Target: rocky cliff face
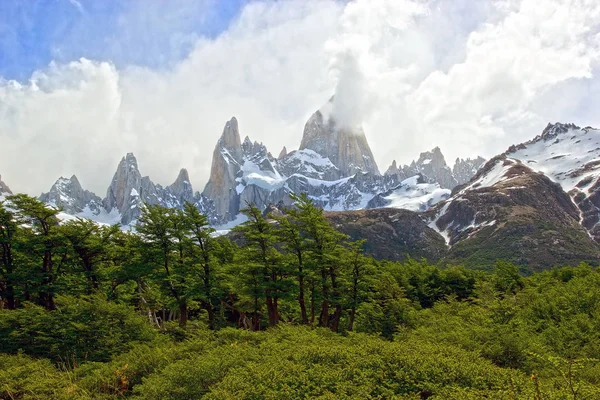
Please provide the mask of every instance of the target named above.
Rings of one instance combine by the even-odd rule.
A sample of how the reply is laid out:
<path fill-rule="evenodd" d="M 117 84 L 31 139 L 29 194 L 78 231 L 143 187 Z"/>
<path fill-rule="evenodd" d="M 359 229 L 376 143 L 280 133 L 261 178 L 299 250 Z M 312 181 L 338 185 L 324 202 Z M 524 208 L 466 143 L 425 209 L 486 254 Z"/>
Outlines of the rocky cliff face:
<path fill-rule="evenodd" d="M 4 196 L 12 194 L 12 192 L 8 186 L 2 180 L 0 174 L 0 196 Z"/>
<path fill-rule="evenodd" d="M 331 101 L 311 116 L 305 125 L 303 136 L 300 146 L 300 150 L 307 149 L 312 150 L 331 161 L 340 171 L 341 176 L 350 176 L 358 172 L 379 175 L 379 171 L 363 130 L 361 127 L 351 130 L 339 127 L 331 114 Z"/>
<path fill-rule="evenodd" d="M 489 161 L 467 185 L 455 189 L 451 198 L 427 213 L 430 219 L 429 225 L 445 237 L 450 248 L 448 259 L 474 266 L 491 268 L 497 259 L 503 259 L 538 270 L 558 265 L 586 261 L 596 264 L 600 255 L 600 249 L 579 222 L 579 212 L 569 197 L 560 186 L 544 175 L 536 172 L 518 160 L 501 155 Z"/>
<path fill-rule="evenodd" d="M 508 157 L 519 160 L 533 170 L 545 174 L 548 178 L 557 183 L 567 192 L 578 209 L 580 222 L 595 240 L 600 244 L 600 130 L 589 127 L 581 128 L 573 124 L 558 124 L 548 124 L 541 134 L 530 141 L 517 145 L 512 146 L 504 153 Z"/>
<path fill-rule="evenodd" d="M 92 215 L 97 215 L 101 212 L 102 206 L 102 199 L 91 192 L 83 189 L 75 174 L 70 178 L 60 177 L 53 185 L 48 193 L 44 193 L 38 198 L 42 201 L 61 209 L 66 213 L 74 215 L 80 213 L 85 212 Z"/>
<path fill-rule="evenodd" d="M 398 183 L 410 177 L 417 175 L 422 175 L 428 183 L 437 183 L 442 188 L 451 190 L 458 185 L 465 183 L 473 177 L 477 170 L 485 161 L 481 156 L 474 159 L 457 159 L 452 169 L 447 165 L 444 157 L 439 147 L 436 147 L 430 151 L 421 153 L 418 159 L 410 164 L 399 167 L 395 160 L 387 170 L 384 175 L 393 182 Z"/>
<path fill-rule="evenodd" d="M 484 164 L 486 160 L 482 157 L 478 157 L 474 159 L 467 158 L 467 159 L 456 158 L 452 171 L 453 176 L 456 181 L 457 185 L 461 185 L 468 182 L 477 172 L 480 167 Z"/>
<path fill-rule="evenodd" d="M 214 150 L 209 180 L 202 194 L 214 202 L 215 211 L 219 218 L 225 221 L 234 219 L 240 208 L 239 195 L 236 191 L 236 178 L 244 163 L 241 143 L 237 119 L 234 117 L 226 123 L 222 134 Z"/>
<path fill-rule="evenodd" d="M 404 261 L 410 257 L 418 260 L 424 258 L 432 262 L 440 261 L 447 253 L 447 249 L 443 237 L 424 223 L 418 213 L 407 210 L 387 208 L 352 211 L 326 213 L 326 218 L 335 228 L 348 235 L 353 240 L 366 239 L 365 248 L 366 253 L 378 259 Z"/>

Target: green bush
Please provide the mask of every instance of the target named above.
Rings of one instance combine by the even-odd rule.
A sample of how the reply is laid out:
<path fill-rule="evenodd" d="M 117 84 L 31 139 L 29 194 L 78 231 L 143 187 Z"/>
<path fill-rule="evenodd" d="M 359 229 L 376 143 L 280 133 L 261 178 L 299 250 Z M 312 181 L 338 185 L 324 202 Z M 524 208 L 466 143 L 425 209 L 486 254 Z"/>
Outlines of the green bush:
<path fill-rule="evenodd" d="M 47 358 L 55 362 L 70 364 L 77 363 L 83 360 L 96 361 L 108 361 L 112 355 L 121 353 L 137 342 L 148 342 L 157 336 L 156 331 L 152 329 L 144 318 L 129 307 L 121 304 L 108 302 L 99 296 L 80 298 L 63 296 L 57 299 L 57 310 L 48 311 L 38 306 L 29 304 L 23 308 L 15 310 L 0 310 L 0 349 L 6 353 L 15 353 L 21 351 L 31 356 Z"/>

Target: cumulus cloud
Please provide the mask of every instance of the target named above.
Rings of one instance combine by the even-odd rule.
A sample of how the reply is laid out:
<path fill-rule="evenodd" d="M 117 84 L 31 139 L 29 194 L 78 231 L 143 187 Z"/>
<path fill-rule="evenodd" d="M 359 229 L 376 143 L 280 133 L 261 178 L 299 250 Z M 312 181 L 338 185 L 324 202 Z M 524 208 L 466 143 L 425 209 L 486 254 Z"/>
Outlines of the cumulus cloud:
<path fill-rule="evenodd" d="M 236 115 L 242 134 L 265 143 L 275 155 L 284 144 L 290 149 L 299 145 L 303 126 L 309 115 L 335 93 L 334 115 L 350 126 L 362 123 L 379 164 L 386 167 L 394 158 L 404 163 L 438 144 L 449 159 L 477 155 L 492 156 L 514 143 L 529 139 L 540 132 L 548 121 L 562 120 L 587 125 L 600 124 L 591 99 L 597 98 L 600 85 L 597 75 L 600 57 L 600 3 L 594 0 L 519 0 L 474 2 L 463 0 L 358 0 L 351 2 L 298 0 L 285 2 L 257 1 L 248 3 L 226 31 L 215 37 L 190 36 L 174 38 L 175 43 L 185 42 L 186 56 L 160 68 L 125 65 L 109 59 L 58 62 L 33 74 L 28 82 L 0 81 L 0 173 L 12 189 L 36 194 L 47 189 L 58 176 L 77 174 L 84 186 L 103 196 L 120 158 L 130 150 L 136 154 L 142 172 L 163 185 L 172 183 L 180 167 L 187 167 L 196 190 L 202 190 L 209 173 L 212 152 L 226 120 Z M 121 21 L 140 21 L 129 8 Z M 168 35 L 163 25 L 158 32 Z"/>

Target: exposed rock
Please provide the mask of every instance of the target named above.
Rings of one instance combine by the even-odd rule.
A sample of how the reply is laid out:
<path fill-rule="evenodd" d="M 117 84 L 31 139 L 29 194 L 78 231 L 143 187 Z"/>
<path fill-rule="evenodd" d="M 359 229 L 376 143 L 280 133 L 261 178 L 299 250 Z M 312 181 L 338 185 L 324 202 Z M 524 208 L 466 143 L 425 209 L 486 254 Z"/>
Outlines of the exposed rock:
<path fill-rule="evenodd" d="M 279 154 L 278 159 L 279 160 L 280 160 L 287 156 L 288 153 L 287 150 L 286 146 L 284 146 Z"/>
<path fill-rule="evenodd" d="M 83 212 L 87 208 L 90 213 L 96 215 L 100 213 L 102 206 L 102 199 L 93 193 L 82 188 L 76 176 L 74 175 L 70 178 L 60 177 L 53 185 L 48 193 L 42 193 L 39 199 L 41 201 L 61 209 L 68 214 L 75 214 Z"/>
<path fill-rule="evenodd" d="M 579 213 L 567 194 L 558 185 L 542 174 L 537 173 L 517 160 L 501 155 L 490 160 L 467 185 L 452 196 L 448 201 L 439 204 L 426 214 L 431 220 L 430 226 L 434 227 L 446 237 L 451 248 L 447 261 L 458 262 L 476 268 L 492 268 L 498 258 L 539 270 L 563 264 L 574 264 L 585 261 L 597 264 L 600 256 L 600 249 L 579 223 Z"/>
<path fill-rule="evenodd" d="M 186 201 L 189 202 L 194 202 L 194 195 L 188 172 L 185 168 L 182 168 L 179 173 L 177 178 L 173 184 L 166 187 L 166 191 L 170 194 L 175 197 L 178 202 L 182 203 Z"/>
<path fill-rule="evenodd" d="M 485 163 L 485 159 L 481 157 L 478 157 L 474 159 L 469 158 L 465 159 L 457 158 L 453 167 L 452 172 L 453 176 L 457 183 L 457 185 L 461 185 L 469 181 L 477 172 L 480 167 Z"/>
<path fill-rule="evenodd" d="M 388 169 L 385 174 L 392 186 L 398 184 L 406 179 L 419 174 L 425 176 L 429 183 L 438 183 L 442 188 L 451 190 L 458 185 L 465 183 L 475 174 L 477 170 L 485 161 L 483 158 L 479 157 L 474 160 L 468 159 L 465 160 L 457 159 L 453 169 L 449 168 L 439 147 L 436 147 L 430 151 L 421 153 L 418 160 L 414 161 L 409 165 L 405 165 L 400 168 L 394 159 L 392 164 Z"/>
<path fill-rule="evenodd" d="M 432 262 L 440 260 L 446 253 L 446 246 L 443 238 L 435 231 L 426 225 L 417 213 L 406 210 L 384 208 L 380 209 L 324 213 L 326 217 L 333 227 L 346 234 L 353 240 L 366 239 L 365 248 L 366 253 L 378 259 L 398 261 L 403 261 L 410 257 L 416 259 L 424 258 Z"/>
<path fill-rule="evenodd" d="M 110 214 L 115 208 L 122 217 L 122 223 L 126 225 L 138 217 L 140 213 L 141 199 L 140 194 L 142 182 L 142 177 L 139 171 L 137 161 L 133 153 L 128 153 L 120 162 L 112 181 L 107 191 L 107 194 L 103 202 L 104 207 Z M 146 186 L 146 193 L 152 190 Z"/>
<path fill-rule="evenodd" d="M 301 143 L 300 150 L 309 149 L 329 159 L 340 171 L 342 176 L 350 176 L 360 171 L 379 176 L 379 171 L 362 127 L 358 127 L 354 130 L 338 127 L 330 112 L 332 105 L 330 100 L 323 108 L 315 112 L 306 123 Z"/>
<path fill-rule="evenodd" d="M 236 178 L 243 164 L 243 154 L 237 119 L 234 117 L 226 123 L 222 134 L 214 150 L 210 176 L 203 192 L 203 196 L 210 199 L 214 202 L 214 207 L 219 219 L 226 221 L 233 220 L 240 209 L 239 196 L 236 190 Z"/>
<path fill-rule="evenodd" d="M 558 123 L 547 125 L 541 134 L 527 142 L 511 146 L 505 154 L 511 158 L 517 159 L 534 170 L 542 172 L 552 180 L 561 185 L 562 189 L 570 195 L 573 202 L 578 208 L 580 222 L 595 240 L 600 244 L 600 160 L 600 130 L 589 127 L 581 128 L 571 123 L 565 124 Z"/>
<path fill-rule="evenodd" d="M 2 180 L 0 174 L 0 196 L 4 195 L 8 195 L 12 194 L 12 192 L 8 186 Z"/>

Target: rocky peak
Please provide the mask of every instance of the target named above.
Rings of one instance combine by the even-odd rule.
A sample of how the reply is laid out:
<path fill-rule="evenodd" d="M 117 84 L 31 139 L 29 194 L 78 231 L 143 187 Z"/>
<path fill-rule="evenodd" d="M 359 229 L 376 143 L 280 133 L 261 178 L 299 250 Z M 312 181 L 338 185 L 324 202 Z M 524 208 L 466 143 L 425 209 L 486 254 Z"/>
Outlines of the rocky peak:
<path fill-rule="evenodd" d="M 287 156 L 288 153 L 287 150 L 286 146 L 284 146 L 279 154 L 278 159 L 280 160 Z"/>
<path fill-rule="evenodd" d="M 467 182 L 476 174 L 478 169 L 485 163 L 485 159 L 478 156 L 477 158 L 473 159 L 468 158 L 464 159 L 457 158 L 454 164 L 452 171 L 453 175 L 456 180 L 458 185 L 461 185 Z"/>
<path fill-rule="evenodd" d="M 0 174 L 0 195 L 12 194 L 12 192 L 8 186 L 3 182 Z"/>
<path fill-rule="evenodd" d="M 270 156 L 265 145 L 256 141 L 252 142 L 247 135 L 242 145 L 243 159 L 256 160 Z"/>
<path fill-rule="evenodd" d="M 102 202 L 100 198 L 93 193 L 83 189 L 75 174 L 70 178 L 60 177 L 53 185 L 48 193 L 42 193 L 39 199 L 46 203 L 62 209 L 67 213 L 72 214 L 83 212 L 86 207 L 96 214 L 100 211 L 100 207 Z"/>
<path fill-rule="evenodd" d="M 194 195 L 192 186 L 190 182 L 188 171 L 184 168 L 182 168 L 179 173 L 177 178 L 174 183 L 165 189 L 182 201 L 192 202 Z"/>
<path fill-rule="evenodd" d="M 214 150 L 209 180 L 204 189 L 202 195 L 213 202 L 214 209 L 220 219 L 227 221 L 233 219 L 239 210 L 239 196 L 235 189 L 236 185 L 236 178 L 244 161 L 244 153 L 240 137 L 238 123 L 237 119 L 234 117 L 226 123 L 221 136 Z M 245 142 L 247 148 L 252 146 L 249 139 Z"/>
<path fill-rule="evenodd" d="M 388 168 L 384 175 L 386 176 L 395 175 L 396 175 L 400 173 L 400 171 L 398 168 L 396 160 L 393 160 L 393 161 L 390 167 L 388 167 Z"/>
<path fill-rule="evenodd" d="M 565 124 L 561 123 L 557 123 L 553 124 L 549 122 L 543 131 L 540 137 L 545 140 L 555 139 L 559 134 L 567 133 L 570 130 L 580 130 L 581 128 L 572 123 L 567 123 Z"/>
<path fill-rule="evenodd" d="M 426 176 L 430 182 L 438 182 L 442 188 L 449 189 L 454 188 L 457 184 L 456 180 L 453 176 L 452 172 L 447 165 L 444 157 L 439 147 L 436 147 L 430 151 L 421 153 L 417 161 L 413 161 L 407 169 L 405 166 L 405 176 L 411 176 L 419 173 Z"/>
<path fill-rule="evenodd" d="M 348 129 L 338 127 L 335 120 L 331 115 L 332 98 L 328 103 L 310 117 L 305 126 L 301 143 L 300 150 L 309 149 L 329 159 L 341 172 L 343 176 L 349 176 L 359 172 L 363 172 L 380 175 L 378 168 L 362 128 Z"/>
<path fill-rule="evenodd" d="M 133 153 L 129 153 L 122 158 L 118 166 L 112 181 L 107 191 L 106 197 L 103 201 L 103 205 L 108 212 L 117 209 L 126 220 L 125 216 L 133 206 L 131 202 L 133 196 L 139 199 L 142 177 L 138 169 L 137 161 Z M 127 223 L 132 220 L 122 222 Z"/>
<path fill-rule="evenodd" d="M 234 161 L 240 164 L 242 163 L 243 155 L 237 118 L 232 117 L 225 125 L 223 132 L 217 144 L 215 151 L 221 151 L 225 157 L 231 158 L 230 161 Z M 245 138 L 249 141 L 250 141 L 248 137 Z"/>

